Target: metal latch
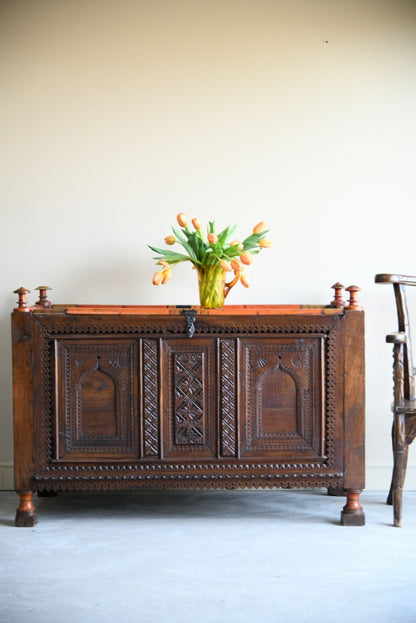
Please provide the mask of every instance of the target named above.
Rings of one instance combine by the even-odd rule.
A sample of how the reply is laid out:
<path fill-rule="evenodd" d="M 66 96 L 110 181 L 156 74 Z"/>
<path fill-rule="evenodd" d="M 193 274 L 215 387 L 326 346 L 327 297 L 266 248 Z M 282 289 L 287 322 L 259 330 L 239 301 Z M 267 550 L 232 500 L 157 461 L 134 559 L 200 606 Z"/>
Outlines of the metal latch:
<path fill-rule="evenodd" d="M 195 320 L 197 313 L 195 309 L 185 309 L 181 312 L 184 314 L 185 318 L 185 331 L 188 338 L 192 338 L 194 334 L 195 330 Z"/>

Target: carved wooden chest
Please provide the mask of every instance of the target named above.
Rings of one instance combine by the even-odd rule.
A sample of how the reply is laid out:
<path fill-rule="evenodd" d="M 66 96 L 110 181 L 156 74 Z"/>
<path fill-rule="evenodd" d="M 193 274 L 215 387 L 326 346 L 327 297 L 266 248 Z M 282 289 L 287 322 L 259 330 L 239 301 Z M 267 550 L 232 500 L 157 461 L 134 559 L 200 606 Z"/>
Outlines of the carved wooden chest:
<path fill-rule="evenodd" d="M 347 503 L 341 514 L 342 524 L 362 525 L 365 518 L 357 497 L 364 486 L 364 313 L 354 302 L 348 306 L 227 306 L 219 310 L 204 310 L 197 307 L 51 306 L 44 293 L 36 305 L 28 307 L 24 289 L 19 291 L 19 305 L 12 313 L 15 440 L 15 487 L 21 498 L 15 525 L 32 526 L 37 520 L 32 498 L 34 492 L 144 488 L 324 487 L 347 494 Z"/>

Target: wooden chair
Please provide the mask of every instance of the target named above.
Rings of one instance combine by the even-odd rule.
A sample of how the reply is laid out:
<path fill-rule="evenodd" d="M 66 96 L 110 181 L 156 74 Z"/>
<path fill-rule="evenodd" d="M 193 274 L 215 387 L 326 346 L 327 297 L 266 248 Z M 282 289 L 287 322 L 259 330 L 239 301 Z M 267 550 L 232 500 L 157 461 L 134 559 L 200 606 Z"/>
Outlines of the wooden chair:
<path fill-rule="evenodd" d="M 406 286 L 416 286 L 416 276 L 391 274 L 376 274 L 375 283 L 388 283 L 393 285 L 398 319 L 398 332 L 387 335 L 386 342 L 393 344 L 393 370 L 394 398 L 392 406 L 393 416 L 392 441 L 394 462 L 391 486 L 387 500 L 387 504 L 393 504 L 394 512 L 394 526 L 402 526 L 402 497 L 408 457 L 408 448 L 416 436 L 416 371 L 413 365 L 411 331 L 406 296 Z"/>

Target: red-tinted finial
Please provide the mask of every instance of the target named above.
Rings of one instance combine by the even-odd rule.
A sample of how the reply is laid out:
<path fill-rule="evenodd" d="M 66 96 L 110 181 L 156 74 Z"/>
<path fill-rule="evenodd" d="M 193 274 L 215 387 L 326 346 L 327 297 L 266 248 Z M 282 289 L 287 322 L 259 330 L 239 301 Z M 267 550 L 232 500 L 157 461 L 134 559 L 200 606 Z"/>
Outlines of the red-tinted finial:
<path fill-rule="evenodd" d="M 52 289 L 50 287 L 46 286 L 40 286 L 36 288 L 35 289 L 39 291 L 39 300 L 34 304 L 38 307 L 45 308 L 49 308 L 51 307 L 51 303 L 47 298 L 47 291 Z"/>
<path fill-rule="evenodd" d="M 14 291 L 14 293 L 18 294 L 18 307 L 14 309 L 24 312 L 26 311 L 30 311 L 30 309 L 27 302 L 26 297 L 27 294 L 30 293 L 30 290 L 23 288 L 25 287 L 21 287 Z"/>
<path fill-rule="evenodd" d="M 347 309 L 350 310 L 357 310 L 362 309 L 357 300 L 358 292 L 362 290 L 358 286 L 352 285 L 346 288 L 346 290 L 350 293 L 350 297 L 349 302 Z"/>
<path fill-rule="evenodd" d="M 339 282 L 330 287 L 335 290 L 334 291 L 334 298 L 331 302 L 329 306 L 338 308 L 342 307 L 345 307 L 346 303 L 343 299 L 342 294 L 342 292 L 345 286 Z"/>

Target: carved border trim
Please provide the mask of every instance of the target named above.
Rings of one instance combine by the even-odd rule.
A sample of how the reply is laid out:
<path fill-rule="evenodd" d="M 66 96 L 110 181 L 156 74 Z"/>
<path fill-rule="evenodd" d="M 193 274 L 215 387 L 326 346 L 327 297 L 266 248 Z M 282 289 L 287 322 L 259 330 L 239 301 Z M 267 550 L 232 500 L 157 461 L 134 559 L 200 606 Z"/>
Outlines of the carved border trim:
<path fill-rule="evenodd" d="M 156 340 L 143 340 L 142 346 L 143 366 L 143 383 L 142 387 L 143 403 L 143 419 L 144 453 L 145 456 L 159 456 L 160 452 L 160 437 L 158 413 L 159 413 L 159 393 L 158 370 L 159 364 L 158 360 L 159 356 L 159 350 Z"/>
<path fill-rule="evenodd" d="M 325 397 L 325 414 L 323 435 L 324 433 L 325 446 L 324 450 L 327 456 L 328 465 L 334 465 L 336 461 L 336 454 L 334 441 L 336 438 L 336 351 L 336 331 L 331 331 L 328 335 L 325 350 L 325 386 L 326 390 Z"/>
<path fill-rule="evenodd" d="M 150 478 L 146 476 L 139 479 L 135 476 L 124 476 L 104 475 L 96 477 L 75 475 L 70 477 L 49 477 L 36 476 L 34 481 L 39 488 L 55 490 L 113 490 L 143 488 L 150 486 L 154 489 L 170 489 L 183 488 L 187 489 L 236 488 L 278 488 L 282 489 L 301 488 L 317 488 L 342 486 L 343 482 L 342 475 L 337 473 L 323 474 L 319 473 L 285 474 L 278 475 L 269 473 L 262 474 L 224 474 L 208 475 L 186 474 L 160 474 Z"/>
<path fill-rule="evenodd" d="M 181 324 L 166 321 L 161 323 L 141 321 L 112 324 L 105 318 L 94 324 L 87 324 L 68 322 L 64 324 L 53 322 L 53 317 L 38 321 L 52 337 L 61 335 L 74 334 L 78 335 L 101 334 L 106 335 L 110 334 L 125 335 L 137 334 L 141 335 L 170 334 L 186 335 L 185 323 Z M 279 322 L 261 323 L 261 317 L 256 315 L 255 320 L 248 322 L 238 322 L 230 318 L 227 325 L 208 324 L 197 317 L 194 336 L 209 334 L 239 334 L 243 335 L 266 334 L 326 333 L 332 330 L 339 322 L 341 317 L 331 318 L 332 322 L 309 324 L 298 323 L 294 320 L 283 324 Z"/>
<path fill-rule="evenodd" d="M 219 370 L 222 376 L 218 380 L 218 384 L 220 396 L 220 411 L 219 415 L 220 429 L 220 447 L 221 455 L 232 457 L 236 456 L 237 429 L 236 424 L 236 365 L 236 345 L 234 340 L 220 340 L 219 345 L 219 353 L 220 361 Z"/>
<path fill-rule="evenodd" d="M 40 441 L 40 452 L 42 464 L 47 463 L 57 456 L 58 448 L 53 448 L 53 416 L 54 406 L 56 411 L 55 399 L 53 399 L 52 384 L 52 369 L 56 368 L 55 354 L 53 348 L 53 344 L 48 338 L 47 332 L 40 326 L 40 376 L 42 383 L 40 390 L 41 409 L 42 419 L 41 425 L 42 431 L 39 437 Z M 55 445 L 59 441 L 55 438 Z"/>
<path fill-rule="evenodd" d="M 303 473 L 307 470 L 318 471 L 326 474 L 332 471 L 326 463 L 321 462 L 299 463 L 262 463 L 247 461 L 242 461 L 229 463 L 219 462 L 214 458 L 212 462 L 184 463 L 177 462 L 141 463 L 127 463 L 123 465 L 109 464 L 103 465 L 79 464 L 75 463 L 74 465 L 51 464 L 46 466 L 45 473 L 62 472 L 62 474 L 70 474 L 104 472 L 112 473 L 116 472 L 125 473 L 135 473 L 134 478 L 144 472 L 172 472 L 174 476 L 181 472 L 191 472 L 196 473 L 220 471 L 235 472 L 241 471 L 246 473 L 252 470 L 257 470 L 295 473 L 299 471 Z"/>

